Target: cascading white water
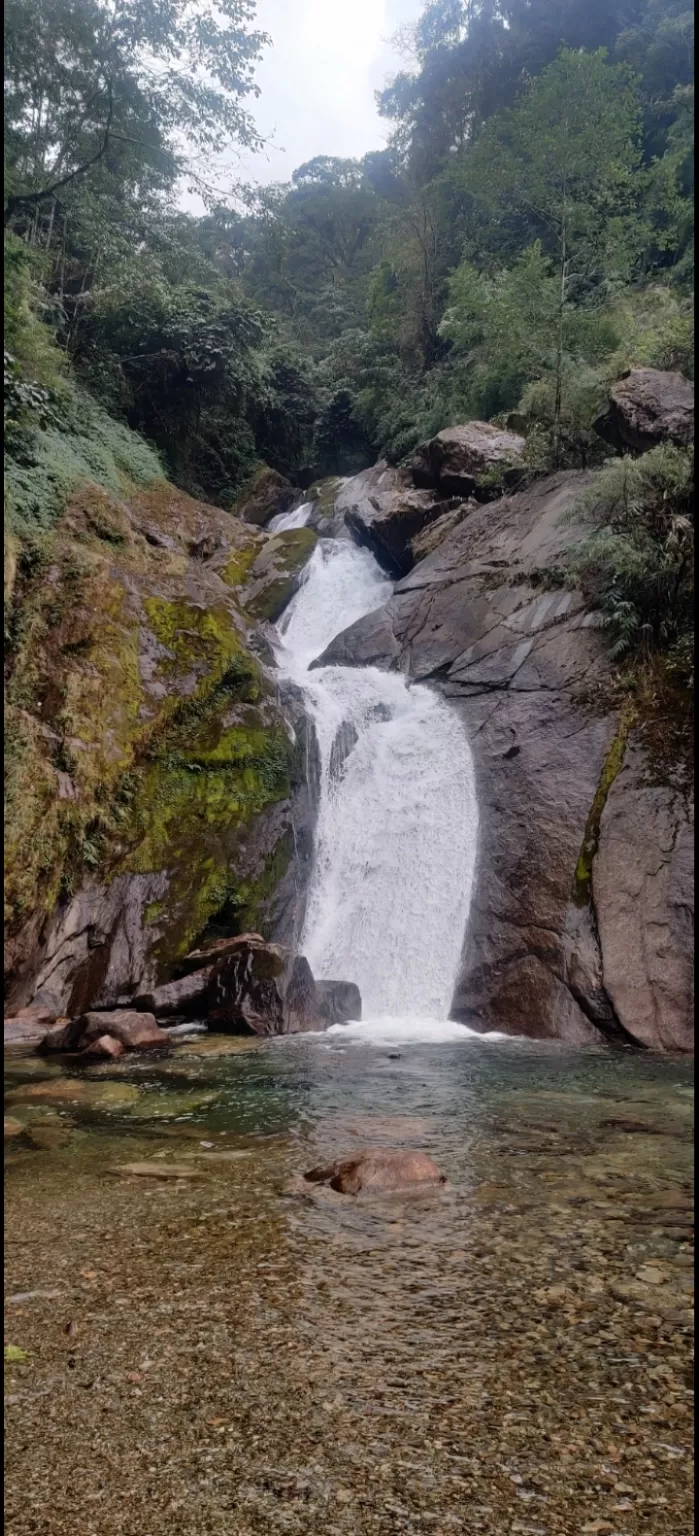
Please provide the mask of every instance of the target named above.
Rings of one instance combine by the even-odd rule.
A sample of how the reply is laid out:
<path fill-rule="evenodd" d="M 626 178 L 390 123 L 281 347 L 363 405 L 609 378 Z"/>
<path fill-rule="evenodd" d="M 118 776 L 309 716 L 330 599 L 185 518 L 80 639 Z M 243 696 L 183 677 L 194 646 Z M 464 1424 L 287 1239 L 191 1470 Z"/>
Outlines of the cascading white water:
<path fill-rule="evenodd" d="M 307 567 L 302 585 L 278 626 L 280 668 L 302 688 L 316 728 L 321 758 L 321 784 L 315 859 L 301 946 L 317 978 L 350 980 L 360 986 L 364 1018 L 447 1020 L 467 920 L 476 853 L 477 815 L 472 759 L 466 736 L 456 715 L 428 686 L 408 684 L 402 674 L 384 672 L 374 667 L 309 667 L 336 634 L 389 599 L 392 587 L 369 552 L 344 539 L 320 541 Z M 278 528 L 295 526 L 300 510 L 274 520 Z M 450 1036 L 460 1026 L 445 1026 Z"/>
<path fill-rule="evenodd" d="M 313 502 L 307 502 L 290 512 L 279 514 L 272 518 L 267 525 L 267 532 L 276 532 L 299 528 L 305 526 L 313 509 Z"/>

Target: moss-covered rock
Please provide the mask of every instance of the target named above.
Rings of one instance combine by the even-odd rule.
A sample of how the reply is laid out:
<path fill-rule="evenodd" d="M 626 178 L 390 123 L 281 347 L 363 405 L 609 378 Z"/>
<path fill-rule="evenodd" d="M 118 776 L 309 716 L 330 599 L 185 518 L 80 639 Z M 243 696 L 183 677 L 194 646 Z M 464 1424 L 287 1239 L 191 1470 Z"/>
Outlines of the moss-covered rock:
<path fill-rule="evenodd" d="M 93 484 L 80 484 L 53 531 L 19 548 L 8 639 L 5 910 L 11 989 L 22 1000 L 54 975 L 60 1009 L 115 998 L 137 980 L 159 981 L 223 908 L 235 927 L 235 915 L 257 912 L 290 856 L 288 808 L 293 741 L 278 704 L 276 687 L 250 648 L 252 619 L 277 614 L 316 540 L 306 529 L 273 538 L 185 495 L 161 479 L 124 500 Z"/>
<path fill-rule="evenodd" d="M 265 546 L 250 565 L 246 575 L 244 589 L 241 593 L 241 601 L 246 611 L 254 620 L 276 622 L 298 588 L 301 574 L 317 543 L 317 536 L 308 526 L 276 533 L 268 537 Z"/>
<path fill-rule="evenodd" d="M 286 478 L 263 463 L 254 472 L 242 488 L 231 510 L 236 516 L 245 522 L 258 526 L 264 526 L 271 517 L 285 512 L 291 507 L 298 493 Z"/>

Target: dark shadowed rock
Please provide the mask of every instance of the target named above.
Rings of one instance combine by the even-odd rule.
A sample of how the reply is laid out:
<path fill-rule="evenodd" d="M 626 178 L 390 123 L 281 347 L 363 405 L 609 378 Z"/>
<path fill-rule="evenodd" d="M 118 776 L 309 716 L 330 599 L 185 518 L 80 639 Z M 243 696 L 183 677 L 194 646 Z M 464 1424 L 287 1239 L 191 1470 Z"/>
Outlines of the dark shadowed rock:
<path fill-rule="evenodd" d="M 244 521 L 259 526 L 265 525 L 273 516 L 286 512 L 291 508 L 298 493 L 288 480 L 276 471 L 264 466 L 252 476 L 250 480 L 243 488 L 232 510 Z"/>
<path fill-rule="evenodd" d="M 662 442 L 672 442 L 681 446 L 688 446 L 694 438 L 694 385 L 678 372 L 667 372 L 650 368 L 628 370 L 610 389 L 608 409 L 594 422 L 595 431 L 619 450 L 631 448 L 642 453 Z"/>
<path fill-rule="evenodd" d="M 150 992 L 136 997 L 134 1006 L 138 1009 L 160 1016 L 183 1015 L 194 1017 L 205 1008 L 208 979 L 212 968 L 212 962 L 172 982 L 164 984 Z"/>
<path fill-rule="evenodd" d="M 283 948 L 249 936 L 246 942 L 215 963 L 209 977 L 207 989 L 208 1018 L 211 1027 L 241 1034 L 273 1035 L 325 1029 L 325 1021 L 318 1009 L 314 979 L 307 960 Z"/>
<path fill-rule="evenodd" d="M 207 984 L 207 1012 L 211 1027 L 228 1030 L 235 1033 L 250 1033 L 263 1035 L 284 1033 L 283 1005 L 280 987 L 276 984 L 285 972 L 286 955 L 282 949 L 251 938 L 214 964 Z"/>
<path fill-rule="evenodd" d="M 363 1193 L 391 1192 L 443 1185 L 447 1181 L 435 1163 L 424 1152 L 402 1149 L 365 1149 L 344 1160 L 310 1170 L 304 1176 L 308 1182 L 326 1184 L 338 1193 L 356 1195 Z"/>
<path fill-rule="evenodd" d="M 478 504 L 473 498 L 458 504 L 431 523 L 411 540 L 410 550 L 415 565 L 435 550 L 438 546 L 464 519 Z"/>
<path fill-rule="evenodd" d="M 361 1020 L 362 1014 L 361 994 L 356 984 L 349 982 L 324 980 L 316 982 L 316 989 L 319 1010 L 327 1025 Z"/>
<path fill-rule="evenodd" d="M 498 428 L 489 423 L 473 421 L 443 430 L 417 449 L 412 464 L 412 473 L 415 486 L 436 489 L 443 495 L 454 495 L 462 497 L 494 495 L 503 487 L 516 484 L 523 472 L 524 438 L 513 432 Z"/>

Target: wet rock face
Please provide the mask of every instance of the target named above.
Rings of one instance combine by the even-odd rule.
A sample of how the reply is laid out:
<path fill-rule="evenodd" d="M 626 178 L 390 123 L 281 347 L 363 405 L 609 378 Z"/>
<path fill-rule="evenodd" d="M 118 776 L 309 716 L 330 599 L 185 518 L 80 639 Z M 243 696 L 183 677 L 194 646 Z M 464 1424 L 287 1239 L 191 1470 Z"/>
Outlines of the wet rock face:
<path fill-rule="evenodd" d="M 123 504 L 94 488 L 78 488 L 54 534 L 52 570 L 19 582 L 13 598 L 23 621 L 17 625 L 18 642 L 8 659 L 7 706 L 12 739 L 19 742 L 7 780 L 5 981 L 9 1013 L 33 1003 L 64 1017 L 127 1004 L 176 977 L 178 960 L 212 925 L 220 931 L 255 927 L 293 944 L 302 912 L 315 813 L 310 787 L 314 739 L 300 699 L 280 687 L 259 626 L 287 600 L 316 539 L 307 528 L 271 536 L 219 509 L 201 504 L 163 481 Z M 100 814 L 99 847 L 91 848 L 87 830 Z M 55 767 L 59 749 L 71 770 Z"/>
<path fill-rule="evenodd" d="M 264 1036 L 322 1030 L 326 1027 L 326 1020 L 320 1010 L 315 983 L 308 961 L 304 957 L 250 935 L 230 948 L 212 967 L 207 984 L 207 1011 L 211 1029 Z"/>
<path fill-rule="evenodd" d="M 348 481 L 341 489 L 336 499 L 336 515 L 342 518 L 358 542 L 369 547 L 385 570 L 394 577 L 406 574 L 412 566 L 411 540 L 446 510 L 444 502 L 435 491 L 416 489 L 408 472 L 381 463 Z"/>
<path fill-rule="evenodd" d="M 694 915 L 693 808 L 678 791 L 650 780 L 643 752 L 632 746 L 627 752 L 623 767 L 612 785 L 601 818 L 599 842 L 593 868 L 594 899 L 601 943 L 603 983 L 618 1016 L 633 1023 L 633 1036 L 645 1045 L 675 1051 L 693 1050 L 693 939 Z"/>
<path fill-rule="evenodd" d="M 402 1149 L 366 1149 L 345 1160 L 337 1161 L 329 1165 L 312 1169 L 303 1176 L 308 1182 L 326 1184 L 336 1192 L 355 1196 L 361 1193 L 397 1192 L 422 1187 L 437 1187 L 445 1184 L 446 1179 L 432 1159 L 422 1152 Z"/>
<path fill-rule="evenodd" d="M 694 433 L 694 385 L 678 372 L 669 372 L 648 368 L 628 370 L 610 389 L 608 409 L 594 423 L 596 431 L 617 449 L 643 452 L 663 442 L 670 442 L 686 447 L 692 442 Z"/>
<path fill-rule="evenodd" d="M 475 495 L 480 499 L 497 494 L 492 482 L 501 487 L 516 484 L 523 471 L 524 438 L 513 432 L 497 428 L 489 423 L 474 421 L 446 429 L 418 448 L 412 462 L 412 474 L 415 486 L 436 489 L 441 495 L 467 497 Z"/>
<path fill-rule="evenodd" d="M 326 980 L 316 982 L 316 990 L 320 1012 L 328 1025 L 357 1021 L 361 1021 L 362 1015 L 361 995 L 357 984 L 339 981 Z"/>
<path fill-rule="evenodd" d="M 687 1049 L 692 1038 L 690 813 L 680 793 L 653 786 L 646 757 L 632 735 L 626 747 L 619 711 L 609 703 L 611 677 L 607 647 L 579 592 L 557 584 L 556 571 L 568 547 L 586 533 L 575 517 L 575 502 L 592 475 L 570 470 L 549 476 L 529 489 L 473 509 L 400 583 L 384 608 L 361 619 L 333 641 L 317 664 L 375 665 L 405 670 L 414 680 L 435 682 L 463 720 L 474 758 L 479 812 L 478 857 L 468 930 L 451 1015 L 474 1028 L 579 1043 L 630 1039 L 660 1049 Z M 590 816 L 601 786 L 607 802 L 591 839 Z"/>

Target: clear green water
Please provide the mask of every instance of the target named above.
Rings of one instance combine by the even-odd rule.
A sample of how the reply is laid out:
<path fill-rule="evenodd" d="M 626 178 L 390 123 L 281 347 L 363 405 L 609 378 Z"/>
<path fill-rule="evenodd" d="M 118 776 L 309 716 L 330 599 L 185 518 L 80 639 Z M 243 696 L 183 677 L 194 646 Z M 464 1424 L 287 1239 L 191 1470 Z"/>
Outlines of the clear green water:
<path fill-rule="evenodd" d="M 23 1127 L 6 1145 L 6 1341 L 26 1351 L 27 1362 L 6 1367 L 8 1530 L 80 1536 L 159 1536 L 159 1532 L 363 1536 L 363 1532 L 611 1533 L 659 1536 L 688 1530 L 691 1510 L 692 1064 L 629 1051 L 579 1051 L 522 1041 L 373 1045 L 336 1037 L 224 1043 L 182 1047 L 164 1063 L 139 1061 L 72 1074 L 34 1058 L 6 1058 L 7 1113 Z M 431 1153 L 449 1179 L 445 1190 L 416 1197 L 353 1200 L 302 1185 L 303 1170 L 363 1145 L 419 1146 Z M 134 1161 L 186 1167 L 196 1178 L 115 1177 L 114 1170 Z"/>

